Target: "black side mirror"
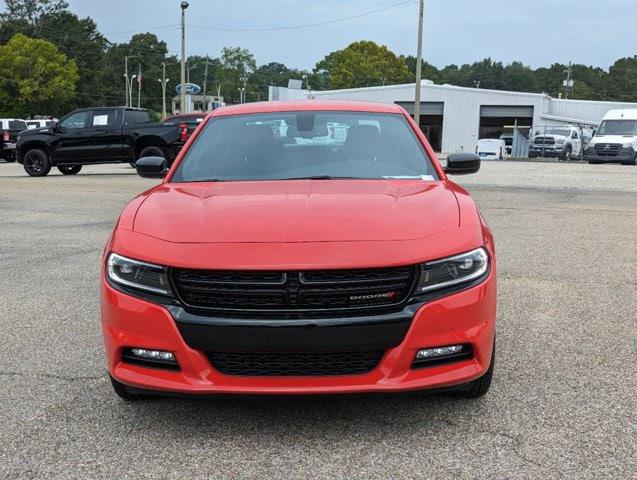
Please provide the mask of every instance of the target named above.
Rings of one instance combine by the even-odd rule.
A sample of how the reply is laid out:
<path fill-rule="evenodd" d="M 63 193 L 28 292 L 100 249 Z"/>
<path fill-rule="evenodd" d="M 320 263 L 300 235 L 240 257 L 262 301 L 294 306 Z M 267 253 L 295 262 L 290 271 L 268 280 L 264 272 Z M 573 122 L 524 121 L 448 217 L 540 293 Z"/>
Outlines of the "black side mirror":
<path fill-rule="evenodd" d="M 480 157 L 473 153 L 453 153 L 448 155 L 447 160 L 447 164 L 444 169 L 445 173 L 458 175 L 461 174 L 470 174 L 478 172 L 480 168 Z"/>
<path fill-rule="evenodd" d="M 135 165 L 138 175 L 144 178 L 163 178 L 168 171 L 167 163 L 165 158 L 157 156 L 149 156 L 140 158 L 136 161 Z"/>

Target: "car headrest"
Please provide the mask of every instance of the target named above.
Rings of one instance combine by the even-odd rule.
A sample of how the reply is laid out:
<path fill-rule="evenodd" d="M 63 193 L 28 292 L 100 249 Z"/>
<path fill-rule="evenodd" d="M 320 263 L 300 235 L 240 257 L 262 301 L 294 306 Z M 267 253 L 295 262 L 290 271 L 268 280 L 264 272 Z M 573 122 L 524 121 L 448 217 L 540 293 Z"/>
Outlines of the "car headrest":
<path fill-rule="evenodd" d="M 348 129 L 345 143 L 346 145 L 354 143 L 361 144 L 376 144 L 380 139 L 380 131 L 375 125 L 357 125 L 351 127 Z"/>

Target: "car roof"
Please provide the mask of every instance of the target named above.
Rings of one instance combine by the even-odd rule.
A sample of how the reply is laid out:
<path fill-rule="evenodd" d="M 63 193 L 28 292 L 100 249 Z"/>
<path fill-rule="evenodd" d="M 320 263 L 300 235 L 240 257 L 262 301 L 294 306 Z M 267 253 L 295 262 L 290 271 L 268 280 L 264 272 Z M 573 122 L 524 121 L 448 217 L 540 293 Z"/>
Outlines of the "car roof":
<path fill-rule="evenodd" d="M 399 105 L 392 104 L 358 101 L 328 100 L 298 100 L 292 101 L 256 102 L 230 106 L 221 107 L 213 111 L 210 115 L 214 116 L 235 115 L 280 112 L 303 111 L 344 111 L 378 113 L 391 113 L 396 114 L 405 112 Z"/>
<path fill-rule="evenodd" d="M 607 111 L 609 112 L 604 116 L 603 120 L 637 120 L 637 109 L 615 109 Z"/>

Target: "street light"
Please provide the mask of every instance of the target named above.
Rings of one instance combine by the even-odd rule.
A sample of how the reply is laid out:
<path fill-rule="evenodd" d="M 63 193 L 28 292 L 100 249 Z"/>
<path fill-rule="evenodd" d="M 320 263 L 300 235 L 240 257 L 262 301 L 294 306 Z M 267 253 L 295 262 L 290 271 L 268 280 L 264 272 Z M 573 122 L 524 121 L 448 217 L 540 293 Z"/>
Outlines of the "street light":
<path fill-rule="evenodd" d="M 180 103 L 180 113 L 184 113 L 188 110 L 185 106 L 186 93 L 185 90 L 186 77 L 185 56 L 185 12 L 189 5 L 188 1 L 181 1 L 181 13 L 182 11 L 181 20 L 181 70 Z"/>
<path fill-rule="evenodd" d="M 165 120 L 167 116 L 166 105 L 166 88 L 167 84 L 170 80 L 166 78 L 162 79 L 157 79 L 160 83 L 162 87 L 162 119 Z M 165 63 L 164 65 L 164 76 L 165 74 Z"/>
<path fill-rule="evenodd" d="M 132 90 L 133 84 L 136 78 L 137 78 L 137 74 L 131 76 L 129 92 L 129 104 L 128 106 L 132 107 L 133 105 L 132 94 Z"/>

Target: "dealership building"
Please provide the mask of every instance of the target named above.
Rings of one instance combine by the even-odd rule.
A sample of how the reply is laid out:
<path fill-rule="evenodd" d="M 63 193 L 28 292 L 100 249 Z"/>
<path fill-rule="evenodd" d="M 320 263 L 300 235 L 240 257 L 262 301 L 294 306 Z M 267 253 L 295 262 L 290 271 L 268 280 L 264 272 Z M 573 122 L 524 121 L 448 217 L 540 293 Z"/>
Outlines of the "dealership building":
<path fill-rule="evenodd" d="M 470 151 L 475 148 L 477 140 L 481 138 L 496 138 L 505 133 L 512 133 L 515 127 L 525 136 L 529 131 L 547 126 L 571 124 L 595 128 L 609 110 L 619 108 L 637 108 L 637 103 L 625 103 L 556 99 L 544 94 L 502 91 L 433 84 L 430 80 L 424 80 L 421 84 L 421 115 L 420 126 L 436 151 L 447 152 Z M 399 104 L 410 113 L 414 112 L 415 84 L 405 84 L 352 89 L 317 91 L 271 86 L 269 92 L 269 101 L 303 99 L 356 100 Z"/>

